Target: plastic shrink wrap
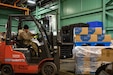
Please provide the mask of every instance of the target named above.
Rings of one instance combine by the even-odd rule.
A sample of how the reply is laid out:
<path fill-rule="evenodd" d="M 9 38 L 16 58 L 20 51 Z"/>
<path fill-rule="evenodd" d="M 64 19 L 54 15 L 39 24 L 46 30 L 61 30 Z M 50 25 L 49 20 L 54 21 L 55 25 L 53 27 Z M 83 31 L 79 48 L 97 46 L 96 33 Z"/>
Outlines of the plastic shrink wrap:
<path fill-rule="evenodd" d="M 73 50 L 73 57 L 75 61 L 75 73 L 78 74 L 84 74 L 82 75 L 87 74 L 88 74 L 92 75 L 96 73 L 95 72 L 100 65 L 101 67 L 101 65 L 103 61 L 101 61 L 101 50 L 105 48 L 106 48 L 108 47 L 100 46 L 76 46 L 78 47 L 74 47 Z"/>

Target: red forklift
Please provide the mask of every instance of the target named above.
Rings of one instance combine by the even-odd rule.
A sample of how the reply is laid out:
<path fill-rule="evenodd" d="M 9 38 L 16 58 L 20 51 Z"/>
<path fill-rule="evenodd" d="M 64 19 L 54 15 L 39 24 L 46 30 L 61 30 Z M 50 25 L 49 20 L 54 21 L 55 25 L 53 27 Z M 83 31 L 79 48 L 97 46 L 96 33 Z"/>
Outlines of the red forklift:
<path fill-rule="evenodd" d="M 35 74 L 41 73 L 43 75 L 55 75 L 59 73 L 59 52 L 57 48 L 55 49 L 53 44 L 54 40 L 52 38 L 52 32 L 49 37 L 47 32 L 46 34 L 46 31 L 43 26 L 37 19 L 30 15 L 20 15 L 14 14 L 16 15 L 9 15 L 9 16 L 6 28 L 6 39 L 4 41 L 0 42 L 0 68 L 2 75 L 13 75 L 17 73 Z M 21 26 L 25 24 L 32 24 L 32 25 L 37 27 L 38 33 L 40 34 L 38 38 L 38 39 L 41 44 L 39 47 L 37 44 L 38 48 L 38 56 L 32 55 L 31 51 L 32 52 L 34 51 L 31 46 L 25 46 L 25 45 L 19 42 L 21 41 L 17 39 L 17 33 L 16 35 L 12 34 L 13 29 L 15 32 L 15 29 L 11 28 L 15 26 L 13 25 Z M 18 28 L 17 31 L 18 33 Z"/>

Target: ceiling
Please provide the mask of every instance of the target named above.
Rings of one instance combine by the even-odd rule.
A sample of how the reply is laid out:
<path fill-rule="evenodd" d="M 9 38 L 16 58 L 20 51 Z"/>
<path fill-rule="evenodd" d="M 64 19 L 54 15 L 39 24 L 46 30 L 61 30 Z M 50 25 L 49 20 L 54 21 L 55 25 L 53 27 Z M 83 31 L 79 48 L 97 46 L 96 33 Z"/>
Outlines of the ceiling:
<path fill-rule="evenodd" d="M 27 7 L 32 11 L 34 11 L 36 8 L 36 6 L 42 7 L 52 2 L 57 1 L 55 0 L 20 0 L 17 2 L 17 6 L 22 7 Z M 14 5 L 14 3 L 18 0 L 1 0 L 2 3 Z M 31 3 L 27 1 L 31 1 L 36 3 Z"/>

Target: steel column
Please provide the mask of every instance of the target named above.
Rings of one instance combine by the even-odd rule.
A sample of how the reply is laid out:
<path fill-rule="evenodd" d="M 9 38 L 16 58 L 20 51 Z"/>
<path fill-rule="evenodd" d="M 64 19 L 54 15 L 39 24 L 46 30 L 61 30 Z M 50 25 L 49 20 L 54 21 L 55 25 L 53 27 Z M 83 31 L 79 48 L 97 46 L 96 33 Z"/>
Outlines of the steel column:
<path fill-rule="evenodd" d="M 103 0 L 103 24 L 105 32 L 106 34 L 106 0 Z"/>
<path fill-rule="evenodd" d="M 107 21 L 106 17 L 109 16 L 113 18 L 113 15 L 107 11 L 105 9 L 105 16 L 103 15 Z M 105 7 L 109 7 L 113 2 L 113 0 L 108 0 L 110 1 L 106 2 Z M 108 30 L 112 30 L 110 26 L 110 29 L 107 25 L 109 24 L 103 26 L 107 26 L 105 28 L 106 32 Z M 106 20 L 104 23 L 106 24 Z M 104 10 L 103 9 L 103 11 L 104 11 Z"/>
<path fill-rule="evenodd" d="M 60 30 L 61 26 L 61 0 L 59 0 L 59 4 L 58 13 L 58 30 Z"/>

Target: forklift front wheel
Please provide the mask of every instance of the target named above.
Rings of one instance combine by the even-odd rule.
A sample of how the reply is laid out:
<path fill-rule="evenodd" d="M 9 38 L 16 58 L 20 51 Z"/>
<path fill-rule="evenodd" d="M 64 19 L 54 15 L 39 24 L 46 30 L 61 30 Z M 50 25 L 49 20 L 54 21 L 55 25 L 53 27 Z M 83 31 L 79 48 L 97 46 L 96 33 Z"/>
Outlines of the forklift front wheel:
<path fill-rule="evenodd" d="M 3 65 L 1 69 L 1 74 L 4 75 L 13 75 L 14 74 L 11 66 L 9 65 Z"/>
<path fill-rule="evenodd" d="M 53 62 L 45 62 L 41 69 L 42 75 L 55 75 L 57 71 L 57 67 L 56 66 Z"/>

